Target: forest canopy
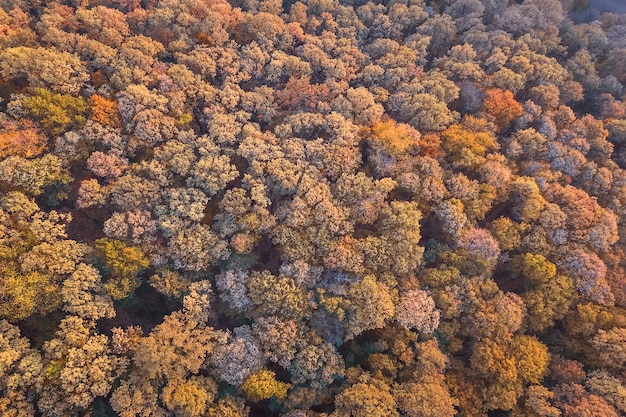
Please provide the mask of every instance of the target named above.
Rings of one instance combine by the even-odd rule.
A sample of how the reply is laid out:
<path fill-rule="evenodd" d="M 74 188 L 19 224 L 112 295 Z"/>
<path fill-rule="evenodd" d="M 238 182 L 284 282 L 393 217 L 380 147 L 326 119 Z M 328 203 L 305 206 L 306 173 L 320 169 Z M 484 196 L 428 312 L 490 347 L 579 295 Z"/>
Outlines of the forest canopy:
<path fill-rule="evenodd" d="M 0 415 L 10 417 L 137 417 L 344 417 L 617 416 L 626 414 L 626 39 L 626 15 L 583 0 L 80 0 L 0 0 Z"/>

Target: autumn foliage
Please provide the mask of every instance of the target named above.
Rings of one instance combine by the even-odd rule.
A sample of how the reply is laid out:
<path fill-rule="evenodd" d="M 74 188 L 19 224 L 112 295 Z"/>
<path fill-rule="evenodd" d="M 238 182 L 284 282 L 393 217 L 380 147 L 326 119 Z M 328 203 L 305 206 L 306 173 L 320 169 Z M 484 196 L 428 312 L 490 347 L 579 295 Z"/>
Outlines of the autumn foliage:
<path fill-rule="evenodd" d="M 508 126 L 512 121 L 523 114 L 523 109 L 521 104 L 517 101 L 515 99 L 511 91 L 491 88 L 486 90 L 482 109 L 488 119 L 500 127 Z"/>
<path fill-rule="evenodd" d="M 46 148 L 48 140 L 39 130 L 36 124 L 29 121 L 26 120 L 18 122 L 14 121 L 9 121 L 2 126 L 2 132 L 0 132 L 0 158 L 4 158 L 10 156 L 22 156 L 26 158 L 32 158 L 40 155 Z"/>
<path fill-rule="evenodd" d="M 91 114 L 90 119 L 105 126 L 110 126 L 114 128 L 119 127 L 121 123 L 118 114 L 118 110 L 116 102 L 105 98 L 96 94 L 95 94 L 90 97 L 90 108 Z"/>
<path fill-rule="evenodd" d="M 290 0 L 118 0 L 38 1 L 0 1 L 0 417 L 454 417 L 609 417 L 626 415 L 626 88 L 626 16 L 594 8 L 595 1 L 523 0 Z"/>

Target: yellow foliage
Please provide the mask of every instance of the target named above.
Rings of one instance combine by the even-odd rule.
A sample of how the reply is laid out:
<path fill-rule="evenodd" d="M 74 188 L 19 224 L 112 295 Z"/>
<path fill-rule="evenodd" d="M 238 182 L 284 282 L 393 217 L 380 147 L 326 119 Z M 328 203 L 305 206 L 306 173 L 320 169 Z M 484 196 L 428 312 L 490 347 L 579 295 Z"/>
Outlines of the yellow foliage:
<path fill-rule="evenodd" d="M 176 272 L 165 269 L 157 270 L 157 273 L 150 277 L 149 282 L 151 286 L 161 293 L 169 297 L 177 298 L 181 297 L 184 293 L 188 292 L 190 283 L 189 279 Z"/>
<path fill-rule="evenodd" d="M 324 296 L 324 289 L 318 289 L 319 299 L 319 304 L 330 313 L 336 316 L 338 320 L 344 320 L 346 312 L 345 309 L 350 305 L 349 301 L 343 298 L 344 297 Z"/>
<path fill-rule="evenodd" d="M 556 265 L 548 261 L 542 254 L 535 254 L 527 253 L 515 259 L 515 263 L 525 277 L 535 284 L 544 283 L 544 284 L 555 277 L 557 272 Z"/>
<path fill-rule="evenodd" d="M 203 415 L 207 406 L 213 399 L 213 395 L 198 383 L 203 381 L 197 378 L 193 378 L 182 382 L 169 382 L 163 390 L 161 397 L 167 408 L 175 412 L 177 416 L 186 417 L 193 417 Z"/>
<path fill-rule="evenodd" d="M 244 380 L 242 387 L 242 391 L 246 397 L 254 401 L 259 401 L 273 397 L 280 399 L 284 398 L 290 385 L 276 380 L 274 372 L 264 369 L 253 374 Z"/>
<path fill-rule="evenodd" d="M 560 274 L 555 276 L 548 281 L 539 285 L 523 294 L 523 299 L 526 306 L 526 320 L 530 329 L 534 331 L 542 331 L 554 324 L 554 321 L 563 318 L 567 312 L 576 292 L 571 278 Z"/>
<path fill-rule="evenodd" d="M 119 300 L 128 297 L 141 283 L 139 279 L 133 278 L 115 278 L 111 279 L 103 285 L 104 288 L 110 297 L 114 300 Z"/>
<path fill-rule="evenodd" d="M 37 272 L 32 272 L 25 274 L 20 273 L 14 268 L 8 266 L 0 267 L 0 317 L 4 317 L 11 321 L 17 321 L 25 319 L 35 312 L 45 314 L 55 309 L 61 303 L 59 287 L 58 283 L 54 281 L 50 275 Z"/>
<path fill-rule="evenodd" d="M 45 369 L 45 381 L 52 384 L 60 384 L 60 377 L 66 362 L 66 360 L 62 359 L 56 359 L 51 361 L 49 365 Z"/>
<path fill-rule="evenodd" d="M 193 121 L 193 117 L 192 114 L 188 113 L 184 113 L 178 117 L 176 121 L 176 125 L 180 127 L 184 127 L 186 126 Z"/>
<path fill-rule="evenodd" d="M 0 244 L 0 259 L 11 260 L 16 260 L 19 256 L 28 251 L 34 246 L 38 243 L 38 241 L 33 233 L 29 230 L 19 230 L 19 239 L 9 244 Z"/>
<path fill-rule="evenodd" d="M 149 265 L 149 261 L 143 252 L 139 247 L 129 246 L 118 240 L 106 238 L 102 238 L 95 241 L 96 254 L 103 260 L 105 269 L 110 273 L 111 278 L 104 286 L 111 297 L 116 300 L 127 297 L 136 288 L 141 284 L 137 277 L 138 273 Z"/>
<path fill-rule="evenodd" d="M 499 146 L 493 133 L 489 128 L 488 124 L 485 120 L 472 117 L 467 115 L 460 124 L 453 124 L 441 133 L 442 148 L 449 156 L 454 164 L 460 167 L 471 167 L 476 168 L 484 163 L 485 154 L 489 151 L 497 150 Z"/>
<path fill-rule="evenodd" d="M 149 264 L 148 260 L 141 249 L 135 246 L 126 246 L 123 242 L 113 239 L 104 238 L 96 240 L 95 245 L 97 250 L 104 258 L 105 262 L 105 266 L 114 276 L 132 278 L 138 274 L 140 270 L 146 268 Z"/>
<path fill-rule="evenodd" d="M 522 335 L 514 336 L 510 349 L 516 362 L 518 374 L 521 380 L 525 383 L 529 383 L 538 384 L 546 373 L 550 357 L 547 347 L 536 338 L 532 336 Z"/>
<path fill-rule="evenodd" d="M 498 243 L 499 247 L 504 251 L 508 251 L 516 249 L 521 244 L 521 233 L 525 227 L 523 224 L 515 223 L 507 217 L 500 217 L 492 222 L 490 226 L 490 231 Z"/>
<path fill-rule="evenodd" d="M 81 124 L 85 122 L 85 113 L 87 110 L 87 105 L 82 97 L 75 97 L 71 95 L 53 93 L 45 88 L 35 88 L 33 95 L 24 99 L 23 103 L 32 115 L 38 119 L 43 129 L 53 136 L 58 135 L 72 126 Z"/>
<path fill-rule="evenodd" d="M 460 272 L 457 268 L 447 265 L 443 264 L 436 268 L 427 268 L 423 270 L 422 274 L 419 278 L 420 282 L 421 282 L 432 287 L 441 288 L 453 282 L 460 276 Z"/>

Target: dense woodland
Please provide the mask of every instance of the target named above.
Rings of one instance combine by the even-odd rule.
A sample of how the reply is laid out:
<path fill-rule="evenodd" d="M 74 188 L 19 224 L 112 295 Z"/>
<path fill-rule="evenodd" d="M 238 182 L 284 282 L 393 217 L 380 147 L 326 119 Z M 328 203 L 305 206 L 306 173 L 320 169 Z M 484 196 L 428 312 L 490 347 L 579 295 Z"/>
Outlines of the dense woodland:
<path fill-rule="evenodd" d="M 0 416 L 111 416 L 460 417 L 615 417 L 626 414 L 626 244 L 626 15 L 599 13 L 584 19 L 585 0 L 302 0 L 34 0 L 0 0 L 0 323 Z"/>

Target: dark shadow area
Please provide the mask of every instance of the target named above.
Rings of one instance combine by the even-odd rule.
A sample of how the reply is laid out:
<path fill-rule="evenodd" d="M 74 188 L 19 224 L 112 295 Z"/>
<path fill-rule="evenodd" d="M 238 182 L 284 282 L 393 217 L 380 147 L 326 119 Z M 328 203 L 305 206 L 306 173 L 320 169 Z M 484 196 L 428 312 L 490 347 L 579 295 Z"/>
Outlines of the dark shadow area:
<path fill-rule="evenodd" d="M 181 302 L 165 296 L 156 290 L 144 280 L 141 285 L 135 290 L 134 294 L 115 303 L 116 317 L 109 319 L 102 319 L 98 321 L 100 329 L 106 334 L 110 334 L 110 330 L 114 327 L 126 327 L 136 325 L 140 326 L 143 330 L 144 334 L 148 334 L 156 325 L 163 322 L 163 317 L 168 314 L 183 307 Z"/>

